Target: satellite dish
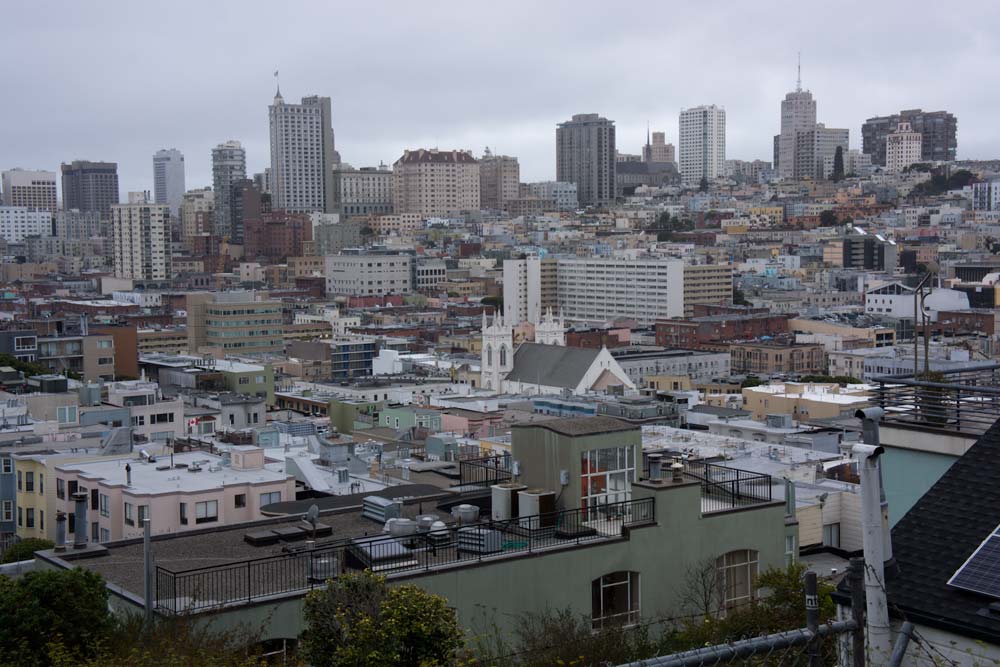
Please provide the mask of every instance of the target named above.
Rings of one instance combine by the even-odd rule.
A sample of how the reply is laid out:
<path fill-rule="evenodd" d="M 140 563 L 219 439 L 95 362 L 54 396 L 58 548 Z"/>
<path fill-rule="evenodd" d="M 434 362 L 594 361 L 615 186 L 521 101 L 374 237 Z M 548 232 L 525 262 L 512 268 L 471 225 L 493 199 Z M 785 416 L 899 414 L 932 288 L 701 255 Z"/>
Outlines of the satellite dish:
<path fill-rule="evenodd" d="M 306 515 L 303 516 L 303 520 L 310 524 L 312 528 L 312 539 L 314 542 L 319 513 L 318 505 L 314 504 L 308 508 Z"/>

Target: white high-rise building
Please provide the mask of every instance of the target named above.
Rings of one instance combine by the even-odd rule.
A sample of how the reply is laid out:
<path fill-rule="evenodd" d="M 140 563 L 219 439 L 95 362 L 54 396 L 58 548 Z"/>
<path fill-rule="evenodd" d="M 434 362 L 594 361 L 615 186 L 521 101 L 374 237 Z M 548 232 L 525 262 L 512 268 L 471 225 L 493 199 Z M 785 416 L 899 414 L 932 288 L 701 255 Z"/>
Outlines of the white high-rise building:
<path fill-rule="evenodd" d="M 922 134 L 913 130 L 910 122 L 899 122 L 895 131 L 886 137 L 886 169 L 890 172 L 898 172 L 913 164 L 920 162 L 922 154 Z"/>
<path fill-rule="evenodd" d="M 246 154 L 241 142 L 230 140 L 216 146 L 212 151 L 213 182 L 214 198 L 214 233 L 221 237 L 233 237 L 232 222 L 233 184 L 246 179 Z"/>
<path fill-rule="evenodd" d="M 715 105 L 708 105 L 682 110 L 679 119 L 679 169 L 683 183 L 691 185 L 699 184 L 702 178 L 711 180 L 724 176 L 724 169 L 726 145 L 726 125 L 725 110 Z"/>
<path fill-rule="evenodd" d="M 642 325 L 651 325 L 658 320 L 684 316 L 684 261 L 675 259 L 624 259 L 600 257 L 585 258 L 559 258 L 557 272 L 558 311 L 569 320 L 602 323 L 617 318 L 630 318 Z"/>
<path fill-rule="evenodd" d="M 38 210 L 20 206 L 0 206 L 0 238 L 9 243 L 19 243 L 29 236 L 40 236 L 47 237 L 52 235 L 52 214 L 46 210 Z"/>
<path fill-rule="evenodd" d="M 44 210 L 54 215 L 57 209 L 56 172 L 28 170 L 17 168 L 2 172 L 2 202 L 3 206 L 25 207 L 38 210 Z"/>
<path fill-rule="evenodd" d="M 335 150 L 330 98 L 316 96 L 304 97 L 300 104 L 285 104 L 279 89 L 269 109 L 271 165 L 269 185 L 274 209 L 292 212 L 319 212 L 335 213 L 337 208 L 332 172 L 341 161 Z"/>
<path fill-rule="evenodd" d="M 169 214 L 168 205 L 151 203 L 148 192 L 130 192 L 127 204 L 111 205 L 115 277 L 149 281 L 165 281 L 171 278 L 169 233 L 167 222 Z"/>
<path fill-rule="evenodd" d="M 179 216 L 182 199 L 185 192 L 185 171 L 184 158 L 180 150 L 173 149 L 162 149 L 156 152 L 153 157 L 154 185 L 154 203 L 168 205 L 171 216 L 175 218 Z"/>
<path fill-rule="evenodd" d="M 538 325 L 545 310 L 558 306 L 557 291 L 557 260 L 549 258 L 544 259 L 535 254 L 529 254 L 525 258 L 504 260 L 503 267 L 503 286 L 504 306 L 507 318 L 515 325 L 524 322 L 529 322 Z"/>

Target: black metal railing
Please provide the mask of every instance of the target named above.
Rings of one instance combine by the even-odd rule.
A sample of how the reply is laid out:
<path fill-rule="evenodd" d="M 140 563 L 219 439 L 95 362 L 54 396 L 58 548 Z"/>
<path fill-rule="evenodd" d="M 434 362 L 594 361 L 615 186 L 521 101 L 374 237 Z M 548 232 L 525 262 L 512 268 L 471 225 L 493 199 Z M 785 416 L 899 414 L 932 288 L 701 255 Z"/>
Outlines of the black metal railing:
<path fill-rule="evenodd" d="M 158 612 L 170 614 L 196 612 L 249 603 L 277 595 L 307 591 L 343 573 L 368 569 L 389 576 L 416 573 L 497 558 L 512 557 L 529 553 L 621 538 L 624 528 L 655 523 L 655 498 L 639 499 L 498 521 L 490 520 L 405 536 L 384 536 L 327 542 L 310 549 L 302 542 L 287 553 L 176 572 L 161 566 L 156 567 L 156 605 Z"/>
<path fill-rule="evenodd" d="M 724 511 L 772 502 L 773 498 L 771 476 L 763 473 L 758 473 L 701 461 L 684 461 L 686 474 L 699 480 L 702 486 L 702 509 L 703 513 Z"/>
<path fill-rule="evenodd" d="M 1000 364 L 970 369 L 959 369 L 933 372 L 927 376 L 918 375 L 885 376 L 872 379 L 876 385 L 874 403 L 885 411 L 883 422 L 940 429 L 958 433 L 976 435 L 982 434 L 1000 418 Z"/>
<path fill-rule="evenodd" d="M 512 458 L 508 455 L 496 455 L 478 458 L 463 459 L 459 461 L 460 477 L 460 485 L 487 487 L 495 484 L 506 483 L 512 481 Z"/>

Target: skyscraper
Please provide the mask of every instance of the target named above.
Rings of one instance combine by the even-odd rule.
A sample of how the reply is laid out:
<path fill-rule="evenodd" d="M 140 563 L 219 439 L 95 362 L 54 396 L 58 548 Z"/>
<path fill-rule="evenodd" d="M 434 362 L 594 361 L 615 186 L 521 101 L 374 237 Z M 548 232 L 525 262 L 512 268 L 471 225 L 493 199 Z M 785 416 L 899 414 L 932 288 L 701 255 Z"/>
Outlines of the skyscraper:
<path fill-rule="evenodd" d="M 130 192 L 128 204 L 116 204 L 110 207 L 113 233 L 114 265 L 116 277 L 148 281 L 165 281 L 170 279 L 170 248 L 167 222 L 168 208 L 166 204 L 156 204 L 149 201 L 149 192 Z"/>
<path fill-rule="evenodd" d="M 570 120 L 557 125 L 556 138 L 557 181 L 576 183 L 579 203 L 584 206 L 605 206 L 615 202 L 616 166 L 616 146 L 614 121 L 602 117 L 597 114 L 575 114 Z"/>
<path fill-rule="evenodd" d="M 886 166 L 887 152 L 886 140 L 889 135 L 896 131 L 900 122 L 909 122 L 912 131 L 920 134 L 922 138 L 921 151 L 921 161 L 955 161 L 957 152 L 957 120 L 954 115 L 946 111 L 925 112 L 920 109 L 912 109 L 888 116 L 869 118 L 862 126 L 862 151 L 872 156 L 872 163 L 879 166 Z"/>
<path fill-rule="evenodd" d="M 217 236 L 232 239 L 233 234 L 232 223 L 232 200 L 233 184 L 246 179 L 246 158 L 245 151 L 240 142 L 231 140 L 218 145 L 212 151 L 213 186 L 214 192 L 214 232 Z"/>
<path fill-rule="evenodd" d="M 154 185 L 154 203 L 168 205 L 171 216 L 178 217 L 182 199 L 185 192 L 185 175 L 184 158 L 181 152 L 174 148 L 158 150 L 153 157 Z"/>
<path fill-rule="evenodd" d="M 519 197 L 520 177 L 519 164 L 517 158 L 503 155 L 495 155 L 487 148 L 480 162 L 480 193 L 481 205 L 482 209 L 499 210 L 504 210 L 508 201 Z"/>
<path fill-rule="evenodd" d="M 724 175 L 726 135 L 726 123 L 725 110 L 715 105 L 708 105 L 682 110 L 679 119 L 679 169 L 683 182 L 687 184 L 699 184 L 702 178 L 712 180 Z"/>
<path fill-rule="evenodd" d="M 110 206 L 120 203 L 117 169 L 117 163 L 76 160 L 70 163 L 61 165 L 63 197 L 63 206 L 65 210 L 77 209 L 81 211 L 97 211 L 104 217 L 110 216 Z"/>
<path fill-rule="evenodd" d="M 478 211 L 481 205 L 480 192 L 480 164 L 469 152 L 460 150 L 442 151 L 435 149 L 408 150 L 394 163 L 392 189 L 394 214 L 415 213 L 425 217 L 447 216 L 464 211 Z"/>
<path fill-rule="evenodd" d="M 799 132 L 807 132 L 815 129 L 817 121 L 817 112 L 816 103 L 810 91 L 803 91 L 801 85 L 801 64 L 800 66 L 795 90 L 786 94 L 785 98 L 781 104 L 781 115 L 780 132 L 777 138 L 778 148 L 774 168 L 782 178 L 796 178 L 795 167 L 796 145 Z"/>
<path fill-rule="evenodd" d="M 286 104 L 278 90 L 269 109 L 270 129 L 271 171 L 269 184 L 274 209 L 295 212 L 336 212 L 336 205 L 333 184 L 333 168 L 341 161 L 335 150 L 330 97 L 311 96 L 302 98 L 301 104 Z"/>

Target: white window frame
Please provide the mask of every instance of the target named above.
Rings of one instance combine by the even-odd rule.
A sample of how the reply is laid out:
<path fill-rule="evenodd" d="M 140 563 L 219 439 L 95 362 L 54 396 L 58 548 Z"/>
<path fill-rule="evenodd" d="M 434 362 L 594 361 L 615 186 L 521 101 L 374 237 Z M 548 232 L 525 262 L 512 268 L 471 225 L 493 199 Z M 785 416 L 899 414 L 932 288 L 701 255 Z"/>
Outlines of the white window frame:
<path fill-rule="evenodd" d="M 195 523 L 208 523 L 218 521 L 218 500 L 207 500 L 201 501 L 195 503 Z"/>
<path fill-rule="evenodd" d="M 277 502 L 281 502 L 281 491 L 275 491 L 273 492 L 261 493 L 259 497 L 260 503 L 260 507 L 263 507 L 265 505 Z"/>
<path fill-rule="evenodd" d="M 13 501 L 5 500 L 2 506 L 2 520 L 6 522 L 12 522 L 14 515 L 14 506 Z"/>
<path fill-rule="evenodd" d="M 606 574 L 591 582 L 592 606 L 592 619 L 593 629 L 597 630 L 610 625 L 621 625 L 626 627 L 638 623 L 641 614 L 640 575 L 637 571 L 619 571 Z M 626 612 L 606 613 L 605 606 L 607 602 L 605 597 L 610 589 L 619 587 L 623 588 L 627 607 Z M 621 575 L 625 575 L 623 580 L 617 580 Z M 595 602 L 600 606 L 594 607 Z"/>
<path fill-rule="evenodd" d="M 719 584 L 722 589 L 722 597 L 724 608 L 729 609 L 743 605 L 753 601 L 756 596 L 756 585 L 759 574 L 759 554 L 756 550 L 748 549 L 739 549 L 728 552 L 719 557 L 716 564 Z M 745 581 L 745 591 L 741 585 Z"/>

